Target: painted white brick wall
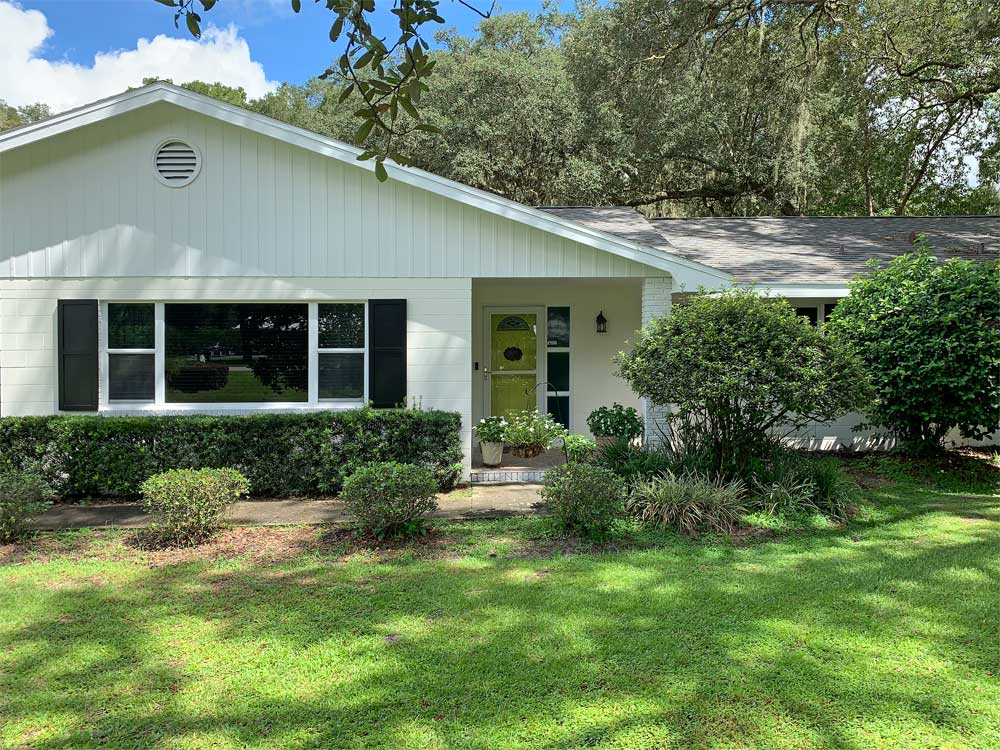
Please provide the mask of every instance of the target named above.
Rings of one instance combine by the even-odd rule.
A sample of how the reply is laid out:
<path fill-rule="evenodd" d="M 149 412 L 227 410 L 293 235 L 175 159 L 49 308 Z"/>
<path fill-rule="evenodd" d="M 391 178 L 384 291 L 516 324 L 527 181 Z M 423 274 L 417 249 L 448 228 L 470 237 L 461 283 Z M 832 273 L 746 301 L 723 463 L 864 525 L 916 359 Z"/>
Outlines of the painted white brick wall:
<path fill-rule="evenodd" d="M 425 409 L 439 409 L 461 413 L 466 478 L 471 468 L 472 356 L 471 279 L 316 279 L 294 278 L 162 278 L 158 277 L 57 280 L 0 280 L 0 413 L 4 416 L 45 415 L 57 412 L 56 312 L 58 299 L 181 301 L 318 301 L 342 299 L 407 298 L 407 387 L 411 402 L 415 400 Z"/>
<path fill-rule="evenodd" d="M 643 327 L 653 319 L 670 314 L 672 305 L 673 279 L 668 277 L 649 277 L 643 279 L 641 297 L 641 318 Z M 642 399 L 642 414 L 645 425 L 644 441 L 646 445 L 659 445 L 669 430 L 668 416 L 669 407 L 653 405 L 646 399 Z"/>

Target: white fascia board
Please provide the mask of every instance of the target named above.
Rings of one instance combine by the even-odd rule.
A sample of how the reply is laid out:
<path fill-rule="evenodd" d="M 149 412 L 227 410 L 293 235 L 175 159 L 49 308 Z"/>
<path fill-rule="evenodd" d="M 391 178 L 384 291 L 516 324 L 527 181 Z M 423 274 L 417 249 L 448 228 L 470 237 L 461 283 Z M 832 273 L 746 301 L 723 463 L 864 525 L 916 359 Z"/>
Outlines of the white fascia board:
<path fill-rule="evenodd" d="M 842 283 L 826 284 L 819 283 L 815 284 L 799 283 L 741 283 L 736 286 L 743 288 L 752 288 L 765 295 L 795 298 L 840 298 L 848 296 L 849 288 Z"/>
<path fill-rule="evenodd" d="M 375 169 L 372 161 L 357 161 L 362 149 L 170 84 L 156 83 L 57 115 L 44 121 L 0 134 L 0 153 L 159 102 L 168 102 L 199 113 L 371 171 Z M 686 258 L 634 243 L 613 235 L 591 229 L 572 221 L 412 167 L 406 167 L 387 161 L 385 165 L 390 176 L 399 181 L 576 242 L 668 272 L 678 285 L 716 289 L 730 286 L 733 281 L 730 274 Z"/>

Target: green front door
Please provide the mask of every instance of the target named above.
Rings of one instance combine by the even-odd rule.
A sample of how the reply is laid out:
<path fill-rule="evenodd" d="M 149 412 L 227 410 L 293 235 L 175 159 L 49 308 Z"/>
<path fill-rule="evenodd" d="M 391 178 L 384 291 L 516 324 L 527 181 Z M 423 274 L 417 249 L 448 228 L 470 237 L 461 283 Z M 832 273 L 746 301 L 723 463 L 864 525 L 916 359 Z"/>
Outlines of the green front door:
<path fill-rule="evenodd" d="M 536 386 L 538 382 L 538 315 L 534 313 L 508 312 L 490 312 L 488 316 L 490 349 L 488 379 L 490 414 L 497 416 L 508 416 L 511 412 L 536 409 L 538 399 Z"/>

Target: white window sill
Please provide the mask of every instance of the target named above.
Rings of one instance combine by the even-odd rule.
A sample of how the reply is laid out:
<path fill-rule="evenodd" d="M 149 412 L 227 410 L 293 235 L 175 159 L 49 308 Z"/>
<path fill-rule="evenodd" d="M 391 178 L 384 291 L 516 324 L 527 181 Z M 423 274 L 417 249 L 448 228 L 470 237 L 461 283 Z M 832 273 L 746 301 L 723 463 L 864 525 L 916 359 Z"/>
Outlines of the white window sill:
<path fill-rule="evenodd" d="M 199 403 L 195 404 L 171 403 L 160 404 L 137 402 L 124 402 L 108 404 L 101 407 L 97 413 L 104 415 L 156 414 L 174 415 L 178 414 L 275 413 L 294 413 L 336 411 L 344 411 L 363 408 L 363 401 L 321 401 L 317 403 L 238 403 L 216 404 Z"/>

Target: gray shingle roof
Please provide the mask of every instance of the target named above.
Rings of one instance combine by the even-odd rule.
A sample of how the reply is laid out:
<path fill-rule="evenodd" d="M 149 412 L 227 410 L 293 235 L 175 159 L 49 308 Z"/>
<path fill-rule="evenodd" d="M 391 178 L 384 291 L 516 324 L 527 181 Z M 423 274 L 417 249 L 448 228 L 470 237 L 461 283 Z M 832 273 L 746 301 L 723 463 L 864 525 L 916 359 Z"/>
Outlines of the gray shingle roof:
<path fill-rule="evenodd" d="M 844 283 L 865 269 L 865 264 L 871 257 L 885 262 L 912 249 L 916 234 L 925 234 L 939 257 L 963 257 L 975 259 L 996 259 L 1000 253 L 1000 217 L 782 217 L 647 219 L 630 208 L 576 208 L 546 209 L 594 229 L 621 235 L 633 241 L 686 257 L 732 274 L 738 282 L 824 284 Z"/>

